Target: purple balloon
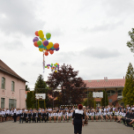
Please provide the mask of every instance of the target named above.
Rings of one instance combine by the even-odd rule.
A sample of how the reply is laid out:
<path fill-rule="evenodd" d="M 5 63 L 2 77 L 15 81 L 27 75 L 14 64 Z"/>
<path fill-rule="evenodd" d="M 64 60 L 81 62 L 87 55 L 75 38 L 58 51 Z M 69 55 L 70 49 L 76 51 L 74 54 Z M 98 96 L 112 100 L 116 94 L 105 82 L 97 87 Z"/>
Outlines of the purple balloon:
<path fill-rule="evenodd" d="M 50 66 L 50 64 L 47 64 L 47 66 Z"/>
<path fill-rule="evenodd" d="M 38 38 L 38 37 L 34 37 L 33 42 L 40 40 Z"/>
<path fill-rule="evenodd" d="M 46 39 L 43 43 L 44 46 L 47 46 L 49 43 Z"/>
<path fill-rule="evenodd" d="M 56 51 L 59 51 L 59 48 L 55 48 Z"/>

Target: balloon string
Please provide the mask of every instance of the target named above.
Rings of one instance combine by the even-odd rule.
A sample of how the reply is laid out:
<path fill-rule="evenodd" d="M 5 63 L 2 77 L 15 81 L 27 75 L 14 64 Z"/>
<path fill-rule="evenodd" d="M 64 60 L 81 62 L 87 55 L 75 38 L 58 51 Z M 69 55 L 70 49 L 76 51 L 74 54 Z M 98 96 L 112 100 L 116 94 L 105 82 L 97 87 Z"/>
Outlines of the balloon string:
<path fill-rule="evenodd" d="M 43 74 L 45 71 L 45 58 L 43 53 Z"/>

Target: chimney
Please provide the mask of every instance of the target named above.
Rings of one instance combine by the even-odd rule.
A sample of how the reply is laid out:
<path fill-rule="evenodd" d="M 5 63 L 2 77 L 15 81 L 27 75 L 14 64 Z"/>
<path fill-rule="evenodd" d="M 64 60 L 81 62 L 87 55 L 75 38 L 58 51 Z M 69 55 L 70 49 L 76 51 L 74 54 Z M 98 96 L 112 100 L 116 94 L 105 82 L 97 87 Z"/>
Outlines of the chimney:
<path fill-rule="evenodd" d="M 104 77 L 104 80 L 108 80 L 108 78 L 106 77 Z"/>

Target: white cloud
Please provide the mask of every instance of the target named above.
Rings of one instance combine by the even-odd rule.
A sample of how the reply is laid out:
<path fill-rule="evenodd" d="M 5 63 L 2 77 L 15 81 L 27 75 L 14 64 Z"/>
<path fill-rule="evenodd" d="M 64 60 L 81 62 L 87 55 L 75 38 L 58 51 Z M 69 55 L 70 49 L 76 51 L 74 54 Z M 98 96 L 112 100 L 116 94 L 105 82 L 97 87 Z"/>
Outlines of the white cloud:
<path fill-rule="evenodd" d="M 98 0 L 94 1 L 90 0 L 84 0 L 84 2 L 81 0 L 65 0 L 67 1 L 59 0 L 41 0 L 38 2 L 34 0 L 25 0 L 21 1 L 15 0 L 1 0 L 0 3 L 0 58 L 6 63 L 15 71 L 21 76 L 25 78 L 29 82 L 29 86 L 33 88 L 37 78 L 39 74 L 42 74 L 46 81 L 48 76 L 51 71 L 46 69 L 44 74 L 43 74 L 42 61 L 42 54 L 37 50 L 39 49 L 34 47 L 32 40 L 34 37 L 34 31 L 41 29 L 45 32 L 43 33 L 51 32 L 52 36 L 51 41 L 54 43 L 58 42 L 60 45 L 60 50 L 52 55 L 45 57 L 46 61 L 46 64 L 58 62 L 61 66 L 64 62 L 66 64 L 71 64 L 74 69 L 79 71 L 79 75 L 84 79 L 95 79 L 102 78 L 102 79 L 106 76 L 109 78 L 121 78 L 125 75 L 129 62 L 133 62 L 133 55 L 130 51 L 126 46 L 126 42 L 130 39 L 128 35 L 128 31 L 132 28 L 134 23 L 133 16 L 133 0 L 128 1 L 122 0 L 117 1 L 113 0 L 108 1 L 106 0 Z"/>

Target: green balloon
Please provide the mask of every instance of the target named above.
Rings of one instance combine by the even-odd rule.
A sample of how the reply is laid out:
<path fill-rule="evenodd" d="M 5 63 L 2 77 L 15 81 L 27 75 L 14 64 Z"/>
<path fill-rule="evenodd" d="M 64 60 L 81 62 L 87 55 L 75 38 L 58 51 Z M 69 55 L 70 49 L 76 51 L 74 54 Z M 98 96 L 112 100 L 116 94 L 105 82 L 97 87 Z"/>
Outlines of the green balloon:
<path fill-rule="evenodd" d="M 38 46 L 42 45 L 42 41 L 37 41 Z"/>
<path fill-rule="evenodd" d="M 51 34 L 50 33 L 46 33 L 46 38 L 49 40 L 51 38 Z"/>

